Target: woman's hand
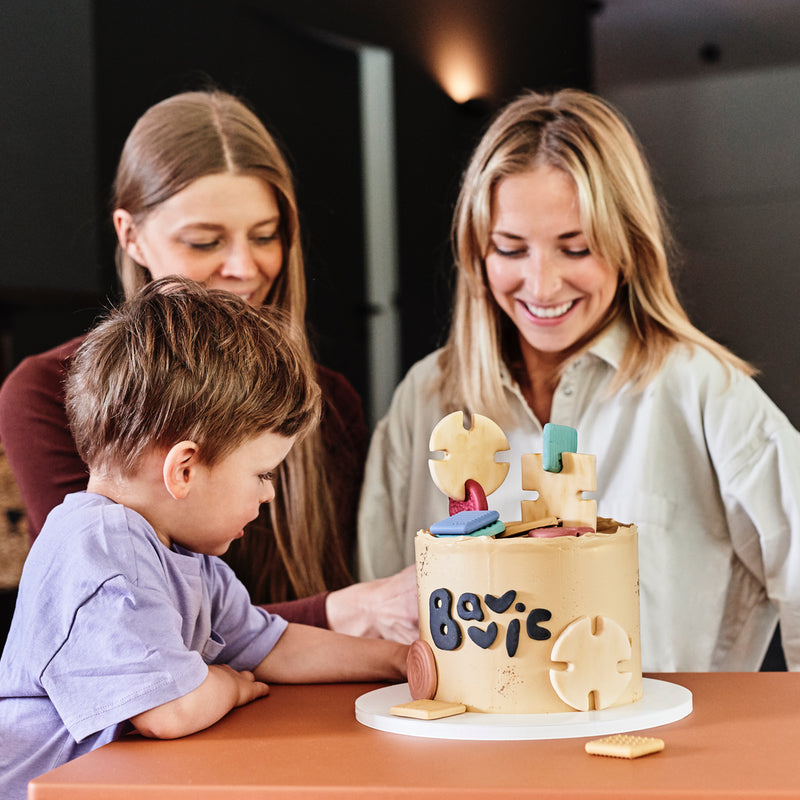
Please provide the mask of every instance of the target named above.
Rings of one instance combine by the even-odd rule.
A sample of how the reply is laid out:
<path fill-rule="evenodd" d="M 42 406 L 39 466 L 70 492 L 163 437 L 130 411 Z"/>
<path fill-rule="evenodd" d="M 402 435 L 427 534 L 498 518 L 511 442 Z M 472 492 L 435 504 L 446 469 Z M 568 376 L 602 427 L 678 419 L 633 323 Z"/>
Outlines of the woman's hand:
<path fill-rule="evenodd" d="M 368 582 L 357 583 L 330 593 L 326 601 L 326 611 L 331 630 L 357 636 L 388 639 L 403 643 L 409 643 L 419 638 L 416 575 L 415 566 L 411 565 L 393 576 Z"/>

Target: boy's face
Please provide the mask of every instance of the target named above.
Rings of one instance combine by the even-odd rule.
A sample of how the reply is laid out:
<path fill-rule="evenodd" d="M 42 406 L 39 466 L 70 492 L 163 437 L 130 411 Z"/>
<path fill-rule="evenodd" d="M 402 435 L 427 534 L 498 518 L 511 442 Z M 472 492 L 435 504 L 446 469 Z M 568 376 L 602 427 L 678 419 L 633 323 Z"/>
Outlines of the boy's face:
<path fill-rule="evenodd" d="M 180 503 L 180 525 L 169 533 L 173 542 L 195 552 L 210 555 L 224 554 L 233 540 L 244 535 L 243 527 L 258 516 L 260 504 L 273 500 L 275 493 L 270 475 L 285 458 L 295 441 L 294 437 L 289 438 L 270 432 L 264 432 L 249 440 L 211 467 L 204 464 L 195 465 L 191 488 L 188 494 Z"/>

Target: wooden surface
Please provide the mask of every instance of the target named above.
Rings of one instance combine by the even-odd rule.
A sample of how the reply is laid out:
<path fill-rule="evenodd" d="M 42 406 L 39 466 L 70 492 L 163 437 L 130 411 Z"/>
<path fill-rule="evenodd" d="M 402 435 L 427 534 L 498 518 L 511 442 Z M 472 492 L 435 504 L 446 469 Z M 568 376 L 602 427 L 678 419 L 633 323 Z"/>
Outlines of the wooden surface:
<path fill-rule="evenodd" d="M 133 736 L 106 746 L 31 782 L 28 798 L 98 800 L 150 798 L 238 799 L 399 798 L 406 800 L 471 800 L 475 798 L 600 799 L 753 798 L 800 798 L 800 673 L 686 673 L 652 676 L 687 686 L 693 693 L 694 711 L 685 719 L 640 733 L 664 739 L 665 751 L 632 761 L 585 754 L 585 738 L 540 741 L 470 742 L 418 738 L 382 732 L 361 725 L 354 717 L 354 699 L 380 685 L 273 686 L 271 695 L 234 711 L 212 728 L 177 741 L 151 741 Z"/>

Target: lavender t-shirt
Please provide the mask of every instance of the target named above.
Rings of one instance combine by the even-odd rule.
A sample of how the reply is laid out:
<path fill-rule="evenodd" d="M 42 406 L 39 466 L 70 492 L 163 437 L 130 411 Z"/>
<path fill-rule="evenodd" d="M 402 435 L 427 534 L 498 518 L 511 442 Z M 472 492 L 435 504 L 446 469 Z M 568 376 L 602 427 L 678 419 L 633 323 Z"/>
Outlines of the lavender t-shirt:
<path fill-rule="evenodd" d="M 227 664 L 237 670 L 252 669 L 270 652 L 286 628 L 286 621 L 251 605 L 247 591 L 227 565 L 218 558 L 165 547 L 143 516 L 102 496 L 84 492 L 68 495 L 62 504 L 51 512 L 25 563 L 14 618 L 0 663 L 0 798 L 25 798 L 28 780 L 131 731 L 130 717 L 186 694 L 202 684 L 209 664 Z"/>

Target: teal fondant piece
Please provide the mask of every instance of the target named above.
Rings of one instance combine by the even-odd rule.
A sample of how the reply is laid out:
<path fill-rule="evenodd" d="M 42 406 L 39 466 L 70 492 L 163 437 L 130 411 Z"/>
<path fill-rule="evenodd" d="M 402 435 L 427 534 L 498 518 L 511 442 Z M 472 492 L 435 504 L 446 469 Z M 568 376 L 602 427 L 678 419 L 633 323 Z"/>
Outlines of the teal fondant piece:
<path fill-rule="evenodd" d="M 577 453 L 577 430 L 571 427 L 548 423 L 543 428 L 543 440 L 542 463 L 544 471 L 557 473 L 562 471 L 563 466 L 561 455 L 564 452 Z"/>
<path fill-rule="evenodd" d="M 505 526 L 503 522 L 498 520 L 493 523 L 477 530 L 468 535 L 472 537 L 487 536 L 494 536 L 504 532 L 505 530 Z"/>

